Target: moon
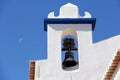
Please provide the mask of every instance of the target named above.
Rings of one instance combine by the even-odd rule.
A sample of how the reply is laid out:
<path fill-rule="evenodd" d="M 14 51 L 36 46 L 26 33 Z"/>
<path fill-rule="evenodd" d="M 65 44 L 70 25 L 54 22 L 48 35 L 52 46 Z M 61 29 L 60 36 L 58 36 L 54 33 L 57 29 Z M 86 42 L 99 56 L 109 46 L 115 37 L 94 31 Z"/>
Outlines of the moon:
<path fill-rule="evenodd" d="M 23 42 L 24 38 L 19 38 L 18 42 L 21 43 Z"/>

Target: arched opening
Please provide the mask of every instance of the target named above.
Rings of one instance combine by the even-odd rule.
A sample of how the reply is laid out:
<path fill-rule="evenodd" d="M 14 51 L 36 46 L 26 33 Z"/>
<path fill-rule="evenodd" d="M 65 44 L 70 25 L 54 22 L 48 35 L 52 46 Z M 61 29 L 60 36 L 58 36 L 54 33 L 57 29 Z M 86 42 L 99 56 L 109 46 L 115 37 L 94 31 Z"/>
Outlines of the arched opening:
<path fill-rule="evenodd" d="M 62 49 L 61 50 L 62 54 L 61 58 L 62 56 L 62 68 L 67 71 L 70 71 L 75 70 L 79 68 L 79 64 L 78 53 L 78 48 L 77 33 L 75 32 L 76 31 L 71 28 L 67 28 L 69 29 L 65 29 L 62 34 L 61 45 Z"/>

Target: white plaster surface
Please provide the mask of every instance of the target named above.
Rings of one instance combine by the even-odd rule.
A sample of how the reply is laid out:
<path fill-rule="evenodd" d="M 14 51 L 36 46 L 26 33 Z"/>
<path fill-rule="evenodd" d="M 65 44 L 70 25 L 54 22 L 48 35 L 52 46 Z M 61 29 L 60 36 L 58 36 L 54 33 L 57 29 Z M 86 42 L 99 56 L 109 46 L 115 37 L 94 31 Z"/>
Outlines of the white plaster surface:
<path fill-rule="evenodd" d="M 79 52 L 79 69 L 72 71 L 65 71 L 62 69 L 61 51 L 61 45 L 58 45 L 62 43 L 60 42 L 61 38 L 62 31 L 57 31 L 50 27 L 48 28 L 51 29 L 52 29 L 50 33 L 48 33 L 49 35 L 48 40 L 48 59 L 46 60 L 40 60 L 36 61 L 36 71 L 35 80 L 69 80 L 88 80 L 86 79 L 93 80 L 103 80 L 104 76 L 107 71 L 109 66 L 110 66 L 115 55 L 117 51 L 120 47 L 120 45 L 116 43 L 120 43 L 120 36 L 116 36 L 97 43 L 92 44 L 88 44 L 92 41 L 91 38 L 87 39 L 84 42 L 84 37 L 92 36 L 90 35 L 90 31 L 87 35 L 86 31 L 77 31 L 78 35 L 78 39 L 79 47 L 78 46 Z M 79 34 L 83 34 L 83 36 L 82 38 L 81 35 Z M 112 79 L 115 80 L 120 80 L 118 79 Z M 53 26 L 55 25 L 51 25 L 49 26 Z M 51 36 L 50 34 L 51 32 Z M 85 32 L 86 34 L 85 36 Z M 55 37 L 56 36 L 58 37 Z M 51 42 L 52 41 L 54 42 Z"/>
<path fill-rule="evenodd" d="M 48 53 L 47 51 L 48 58 L 45 60 L 40 60 L 36 61 L 35 68 L 35 80 L 103 80 L 103 78 L 115 55 L 118 49 L 120 49 L 120 35 L 95 43 L 92 42 L 92 24 L 48 24 L 47 27 L 48 28 L 47 35 L 48 36 L 47 39 L 47 44 Z M 69 71 L 65 71 L 62 69 L 61 46 L 61 40 L 63 36 L 70 34 L 78 38 L 78 51 L 79 63 L 79 67 L 77 70 Z M 60 15 L 56 18 L 75 18 L 79 18 L 78 9 L 78 7 L 70 3 L 68 3 L 68 4 L 60 8 Z M 50 13 L 48 17 L 51 18 L 55 18 L 57 17 L 54 17 L 54 13 Z M 85 17 L 86 18 L 90 18 L 91 16 L 88 12 Z M 65 32 L 63 31 L 67 31 L 67 28 L 69 32 Z M 115 79 L 118 80 L 120 79 Z M 87 16 L 88 15 L 90 16 Z"/>
<path fill-rule="evenodd" d="M 70 3 L 67 3 L 69 4 L 63 5 L 60 9 L 60 11 L 59 16 L 54 16 L 54 12 L 49 13 L 48 18 L 91 18 L 92 17 L 90 13 L 85 11 L 84 13 L 85 15 L 84 16 L 80 16 L 79 14 L 79 10 L 77 6 Z"/>

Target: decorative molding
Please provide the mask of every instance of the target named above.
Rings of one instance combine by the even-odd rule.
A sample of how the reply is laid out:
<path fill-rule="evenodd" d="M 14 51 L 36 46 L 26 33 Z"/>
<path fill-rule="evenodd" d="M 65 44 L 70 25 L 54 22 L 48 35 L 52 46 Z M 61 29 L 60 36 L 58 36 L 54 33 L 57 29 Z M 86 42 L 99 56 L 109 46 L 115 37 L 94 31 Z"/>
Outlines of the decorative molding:
<path fill-rule="evenodd" d="M 60 8 L 59 15 L 60 16 L 54 16 L 54 12 L 49 13 L 48 18 L 92 18 L 91 14 L 90 13 L 85 11 L 84 13 L 85 15 L 84 16 L 80 16 L 79 12 L 79 8 L 75 5 L 71 3 L 68 3 L 64 5 Z"/>
<path fill-rule="evenodd" d="M 47 31 L 47 24 L 92 24 L 92 30 L 94 30 L 96 22 L 96 18 L 70 18 L 72 19 L 68 18 L 54 18 L 56 19 L 52 18 L 48 18 L 44 19 L 44 31 Z"/>

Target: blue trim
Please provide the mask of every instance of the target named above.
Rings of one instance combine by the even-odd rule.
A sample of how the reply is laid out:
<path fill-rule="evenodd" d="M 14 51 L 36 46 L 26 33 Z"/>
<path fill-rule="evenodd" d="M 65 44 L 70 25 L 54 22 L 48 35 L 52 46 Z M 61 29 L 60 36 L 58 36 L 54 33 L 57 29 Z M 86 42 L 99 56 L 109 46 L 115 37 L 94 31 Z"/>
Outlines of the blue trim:
<path fill-rule="evenodd" d="M 47 24 L 92 24 L 92 30 L 94 30 L 96 22 L 96 18 L 77 18 L 79 19 L 75 18 L 45 18 L 44 21 L 44 31 L 47 31 Z"/>

